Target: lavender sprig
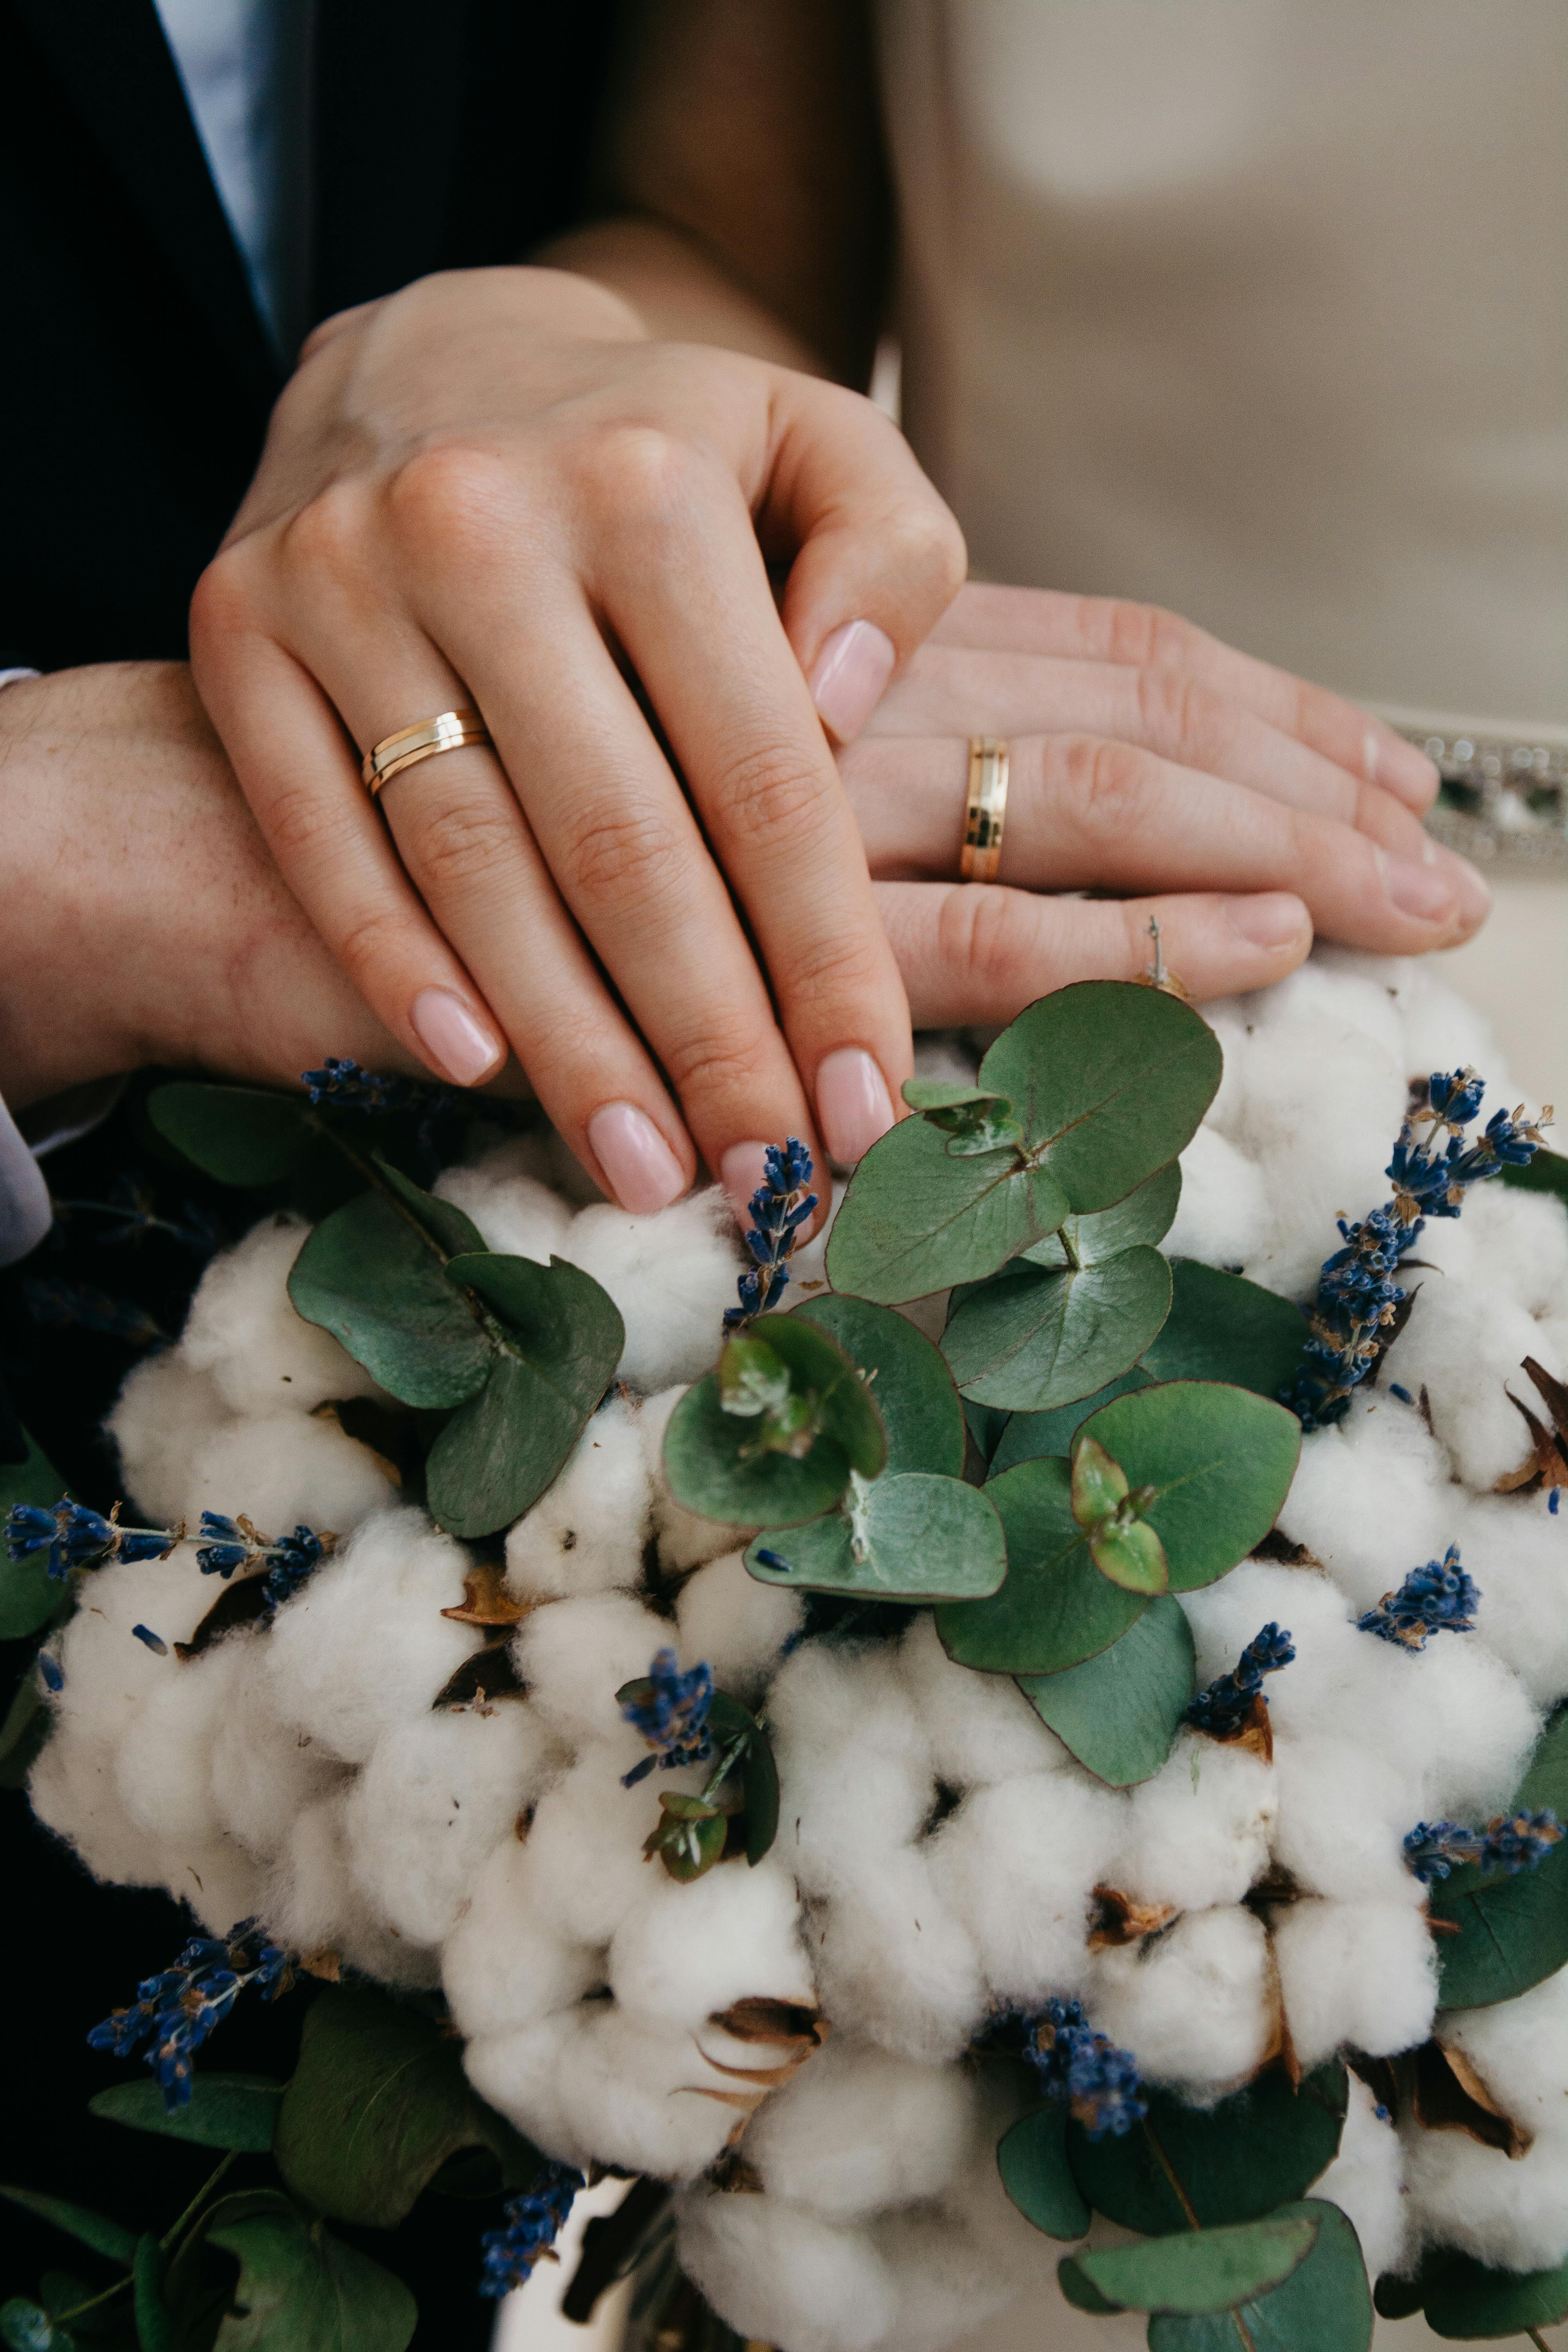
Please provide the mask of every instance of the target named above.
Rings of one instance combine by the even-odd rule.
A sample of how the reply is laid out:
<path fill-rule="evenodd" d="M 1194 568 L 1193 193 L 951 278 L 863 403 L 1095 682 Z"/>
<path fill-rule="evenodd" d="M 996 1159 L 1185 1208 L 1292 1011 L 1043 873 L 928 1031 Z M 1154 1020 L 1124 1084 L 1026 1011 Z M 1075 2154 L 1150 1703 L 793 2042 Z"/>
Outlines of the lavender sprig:
<path fill-rule="evenodd" d="M 1402 1841 L 1407 1866 L 1423 1884 L 1445 1878 L 1455 1865 L 1475 1864 L 1512 1875 L 1539 1864 L 1563 1835 L 1563 1826 L 1552 1810 L 1496 1817 L 1479 1830 L 1447 1821 L 1418 1823 Z"/>
<path fill-rule="evenodd" d="M 1037 2017 L 1028 2021 L 1024 2054 L 1036 2070 L 1045 2096 L 1067 2104 L 1091 2140 L 1123 2136 L 1148 2113 L 1135 2058 L 1090 2029 L 1079 2001 L 1050 1999 Z"/>
<path fill-rule="evenodd" d="M 191 1938 L 170 1969 L 140 1983 L 136 2003 L 117 2010 L 88 2033 L 89 2046 L 124 2058 L 141 2051 L 160 2085 L 165 2112 L 174 2113 L 190 2102 L 193 2085 L 191 2062 L 195 2053 L 229 2012 L 242 1990 L 254 1983 L 268 2001 L 290 1988 L 294 1978 L 288 1952 L 267 1939 L 254 1919 L 238 1922 L 224 1938 Z"/>
<path fill-rule="evenodd" d="M 203 1540 L 195 1555 L 203 1574 L 216 1574 L 226 1580 L 237 1569 L 265 1559 L 270 1563 L 265 1578 L 269 1613 L 299 1590 L 338 1538 L 332 1531 L 315 1532 L 302 1525 L 275 1540 L 260 1532 L 245 1515 L 234 1518 L 204 1510 L 198 1530 Z"/>
<path fill-rule="evenodd" d="M 1437 1631 L 1464 1632 L 1473 1630 L 1481 1591 L 1460 1564 L 1458 1545 L 1450 1545 L 1441 1561 L 1434 1559 L 1410 1572 L 1397 1590 L 1384 1594 L 1379 1603 L 1358 1620 L 1359 1628 L 1417 1651 L 1423 1649 L 1428 1635 Z"/>
<path fill-rule="evenodd" d="M 568 2217 L 575 2194 L 586 2185 L 582 2171 L 557 2162 L 550 2162 L 535 2177 L 528 2190 L 510 2201 L 504 2209 L 506 2226 L 500 2231 L 486 2232 L 481 2239 L 484 2259 L 479 2292 L 483 2297 L 499 2299 L 526 2282 L 539 2260 L 552 2257 L 553 2243 Z"/>
<path fill-rule="evenodd" d="M 47 1547 L 47 1570 L 50 1577 L 61 1580 L 75 1569 L 101 1567 L 111 1560 L 134 1561 L 165 1558 L 184 1537 L 184 1528 L 151 1529 L 123 1527 L 119 1523 L 119 1503 L 108 1518 L 64 1496 L 51 1507 L 20 1503 L 11 1507 L 5 1524 L 6 1551 L 14 1564 Z"/>
<path fill-rule="evenodd" d="M 1296 1655 L 1290 1634 L 1270 1621 L 1244 1649 L 1234 1670 L 1218 1677 L 1195 1696 L 1186 1709 L 1186 1719 L 1198 1729 L 1221 1738 L 1232 1737 L 1243 1727 L 1261 1690 L 1264 1676 L 1287 1665 Z"/>
<path fill-rule="evenodd" d="M 669 1769 L 707 1760 L 714 1751 L 708 1720 L 714 1687 L 710 1666 L 702 1662 L 685 1674 L 680 1673 L 674 1650 L 665 1646 L 655 1654 L 645 1684 L 626 1686 L 633 1695 L 621 1698 L 621 1716 L 643 1736 L 653 1753 L 622 1777 L 624 1787 L 634 1787 L 657 1768 Z"/>
<path fill-rule="evenodd" d="M 151 1232 L 163 1232 L 198 1255 L 210 1256 L 219 1245 L 222 1236 L 217 1219 L 209 1212 L 188 1202 L 179 1221 L 155 1214 L 155 1194 L 146 1180 L 128 1172 L 119 1176 L 106 1202 L 58 1200 L 53 1203 L 58 1220 L 61 1213 L 102 1214 L 120 1220 L 116 1226 L 98 1236 L 106 1246 L 142 1242 Z"/>
<path fill-rule="evenodd" d="M 19 1283 L 31 1319 L 45 1326 L 77 1327 L 139 1347 L 161 1349 L 171 1344 L 170 1337 L 147 1311 L 133 1302 L 120 1300 L 91 1286 L 68 1284 L 47 1276 L 24 1275 Z"/>
<path fill-rule="evenodd" d="M 791 1138 L 784 1147 L 764 1147 L 764 1181 L 748 1204 L 752 1223 L 744 1238 L 753 1262 L 738 1279 L 739 1304 L 725 1311 L 723 1328 L 730 1331 L 774 1307 L 788 1280 L 787 1261 L 795 1248 L 799 1228 L 816 1209 L 817 1196 L 807 1189 L 814 1172 L 811 1154 L 798 1139 Z"/>

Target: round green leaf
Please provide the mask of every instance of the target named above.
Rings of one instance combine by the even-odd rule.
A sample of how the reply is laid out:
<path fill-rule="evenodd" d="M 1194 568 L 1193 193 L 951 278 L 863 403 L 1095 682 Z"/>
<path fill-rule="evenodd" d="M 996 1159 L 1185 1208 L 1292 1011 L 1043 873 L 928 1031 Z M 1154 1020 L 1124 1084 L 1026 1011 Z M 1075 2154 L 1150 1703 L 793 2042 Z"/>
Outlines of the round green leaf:
<path fill-rule="evenodd" d="M 1299 1371 L 1309 1328 L 1306 1317 L 1289 1300 L 1243 1278 L 1192 1259 L 1172 1261 L 1173 1297 L 1170 1315 L 1144 1357 L 1144 1369 L 1155 1381 L 1198 1380 L 1226 1381 L 1274 1400 Z"/>
<path fill-rule="evenodd" d="M 1317 2207 L 1247 2223 L 1152 2239 L 1133 2245 L 1081 2252 L 1058 2264 L 1058 2279 L 1069 2302 L 1079 2303 L 1075 2287 L 1086 2283 L 1096 2300 L 1080 2305 L 1087 2309 L 1135 2309 L 1152 2313 L 1207 2314 L 1228 2310 L 1279 2285 L 1305 2260 L 1318 2236 Z"/>
<path fill-rule="evenodd" d="M 440 1252 L 447 1257 L 485 1251 L 486 1245 L 477 1226 L 460 1207 L 418 1186 L 379 1151 L 371 1156 L 384 1182 L 424 1233 L 434 1242 Z"/>
<path fill-rule="evenodd" d="M 1089 1771 L 1115 1788 L 1130 1786 L 1151 1777 L 1164 1763 L 1194 1690 L 1194 1639 L 1180 1604 L 1168 1594 L 1156 1598 L 1121 1637 L 1098 1655 L 1056 1675 L 1019 1676 L 1019 1685 L 1042 1718 Z"/>
<path fill-rule="evenodd" d="M 1169 1582 L 1168 1564 L 1160 1539 L 1152 1528 L 1142 1521 L 1089 1538 L 1089 1553 L 1096 1569 L 1110 1581 L 1127 1591 L 1151 1597 L 1166 1593 Z"/>
<path fill-rule="evenodd" d="M 1561 1840 L 1539 1864 L 1512 1877 L 1464 1865 L 1430 1888 L 1429 1909 L 1434 1918 L 1453 1924 L 1459 1931 L 1436 1936 L 1440 2007 L 1450 2009 L 1485 2006 L 1517 1996 L 1568 1964 L 1568 1839 Z M 1568 1822 L 1568 1707 L 1563 1707 L 1548 1724 L 1509 1813 L 1549 1808 Z"/>
<path fill-rule="evenodd" d="M 1097 1265 L 1135 1245 L 1158 1244 L 1169 1230 L 1179 1205 L 1183 1177 L 1179 1161 L 1173 1160 L 1112 1208 L 1093 1213 L 1070 1215 L 1060 1230 L 1023 1254 L 1026 1262 L 1047 1267 Z"/>
<path fill-rule="evenodd" d="M 1001 1523 L 987 1496 L 954 1477 L 917 1472 L 888 1473 L 868 1488 L 860 1513 L 861 1558 L 856 1559 L 851 1516 L 842 1508 L 803 1528 L 766 1530 L 752 1543 L 745 1557 L 748 1572 L 763 1583 L 875 1599 L 924 1601 L 989 1595 L 1002 1585 L 1007 1564 Z M 787 1570 L 762 1559 L 763 1551 L 788 1561 Z"/>
<path fill-rule="evenodd" d="M 1092 982 L 1071 985 L 1026 1007 L 987 1051 L 979 1072 L 980 1086 L 1010 1097 L 1030 1147 L 1079 1213 L 1104 1210 L 1121 1201 L 1186 1147 L 1218 1087 L 1223 1065 L 1218 1042 L 1200 1015 L 1171 995 L 1131 982 Z"/>
<path fill-rule="evenodd" d="M 1065 2139 L 1068 2111 L 1065 2103 L 1050 2102 L 1023 2117 L 1003 2137 L 996 2154 L 1003 2185 L 1011 2201 L 1034 2226 L 1048 2235 L 1064 2240 L 1079 2239 L 1089 2229 L 1091 2212 L 1077 2188 L 1067 2161 Z"/>
<path fill-rule="evenodd" d="M 239 1087 L 178 1081 L 156 1087 L 147 1097 L 147 1114 L 154 1129 L 192 1163 L 221 1182 L 240 1186 L 261 1186 L 279 1181 L 291 1174 L 312 1138 L 306 1098 Z"/>
<path fill-rule="evenodd" d="M 463 2149 L 480 2146 L 496 2157 L 506 2186 L 522 2185 L 543 2158 L 472 2090 L 462 2070 L 461 2046 L 423 2013 L 368 1987 L 328 1986 L 319 1990 L 306 2015 L 298 2069 L 284 2090 L 272 2147 L 284 2182 L 316 2210 L 336 2220 L 382 2228 L 395 2227 L 447 2158 Z"/>
<path fill-rule="evenodd" d="M 198 2074 L 187 2105 L 166 2112 L 158 2084 L 150 2078 L 116 2084 L 98 2093 L 88 2104 L 91 2115 L 133 2127 L 214 2147 L 264 2154 L 270 2148 L 284 2087 L 280 2082 L 261 2075 Z"/>
<path fill-rule="evenodd" d="M 110 2218 L 73 2202 L 8 2184 L 0 2184 L 0 2198 L 29 2212 L 93 2249 L 127 2271 L 135 2256 L 139 2234 Z"/>
<path fill-rule="evenodd" d="M 1283 2209 L 1273 2220 L 1309 2216 L 1318 2221 L 1317 2242 L 1300 2265 L 1279 2286 L 1259 2300 L 1244 2302 L 1237 2312 L 1194 2317 L 1155 2316 L 1147 2331 L 1150 2352 L 1243 2352 L 1237 2319 L 1245 2326 L 1254 2352 L 1369 2352 L 1373 2338 L 1373 2309 L 1355 2229 L 1339 2209 L 1324 2201 L 1309 2200 Z"/>
<path fill-rule="evenodd" d="M 965 1456 L 963 1412 L 951 1375 L 939 1349 L 905 1316 L 860 1297 L 827 1294 L 795 1307 L 793 1316 L 826 1329 L 863 1374 L 887 1434 L 887 1472 L 922 1471 L 956 1478 L 962 1475 Z"/>
<path fill-rule="evenodd" d="M 0 1545 L 0 1640 L 19 1639 L 36 1632 L 69 1606 L 69 1585 L 48 1575 L 47 1545 L 14 1562 Z M 64 1482 L 30 1433 L 23 1430 L 26 1453 L 21 1462 L 0 1462 L 0 1524 L 15 1506 L 25 1503 L 52 1507 L 64 1491 Z"/>
<path fill-rule="evenodd" d="M 385 1390 L 407 1403 L 429 1407 L 458 1405 L 483 1388 L 490 1365 L 490 1347 L 470 1309 L 445 1278 L 442 1254 L 406 1213 L 382 1193 L 369 1192 L 331 1213 L 308 1238 L 289 1276 L 289 1297 L 302 1318 L 330 1331 Z"/>
<path fill-rule="evenodd" d="M 717 1378 L 710 1374 L 680 1400 L 665 1435 L 664 1461 L 672 1490 L 684 1507 L 708 1517 L 738 1524 L 791 1526 L 819 1517 L 843 1496 L 853 1466 L 863 1477 L 875 1478 L 886 1460 L 886 1440 L 878 1411 L 853 1360 L 825 1328 L 795 1315 L 776 1314 L 757 1318 L 752 1332 L 774 1350 L 789 1370 L 793 1392 L 812 1396 L 820 1433 L 802 1459 L 759 1448 L 756 1421 L 724 1412 Z"/>
<path fill-rule="evenodd" d="M 210 2241 L 237 2257 L 241 2272 L 230 2311 L 219 2329 L 215 2352 L 404 2352 L 417 2322 L 417 2305 L 405 2285 L 378 2263 L 335 2238 L 320 2221 L 308 2221 L 279 2192 L 260 2189 L 225 2199 L 215 2210 L 205 2231 Z"/>
<path fill-rule="evenodd" d="M 834 1223 L 826 1258 L 834 1290 L 893 1305 L 987 1276 L 1059 1225 L 1072 1203 L 1047 1170 L 1026 1167 L 1013 1148 L 975 1154 L 949 1150 L 952 1141 L 923 1117 L 896 1124 L 860 1160 Z"/>
<path fill-rule="evenodd" d="M 180 2352 L 180 2333 L 163 2298 L 163 2286 L 166 2258 L 158 2239 L 146 2233 L 139 2241 L 133 2262 L 133 2306 L 139 2352 Z"/>
<path fill-rule="evenodd" d="M 1468 2340 L 1509 2336 L 1555 2326 L 1568 2317 L 1568 2262 L 1554 2269 L 1530 2273 L 1517 2273 L 1490 2269 L 1462 2254 L 1439 2264 L 1425 2298 L 1426 2322 L 1436 2335 L 1448 2339 Z"/>
<path fill-rule="evenodd" d="M 754 1336 L 764 1340 L 785 1361 L 794 1389 L 816 1398 L 820 1431 L 841 1446 L 852 1468 L 866 1479 L 875 1479 L 887 1465 L 887 1439 L 879 1410 L 854 1359 L 822 1326 L 787 1312 L 759 1316 L 751 1327 Z"/>
<path fill-rule="evenodd" d="M 1258 2219 L 1300 2195 L 1337 2156 L 1347 2107 L 1348 2085 L 1344 2066 L 1330 2063 L 1307 2075 L 1295 2090 L 1282 2068 L 1272 2068 L 1212 2108 L 1196 2108 L 1165 2091 L 1150 2092 L 1148 2121 L 1123 2137 L 1092 2140 L 1076 2121 L 1068 2129 L 1068 2156 L 1075 2179 L 1090 2206 L 1121 2226 L 1155 2236 L 1188 2226 L 1188 2219 L 1170 2183 L 1173 2172 L 1201 2225 L 1210 2227 Z M 1170 2169 L 1161 2163 L 1155 2141 Z"/>
<path fill-rule="evenodd" d="M 1092 1395 L 1042 1413 L 1016 1413 L 1008 1417 L 990 1455 L 993 1475 L 1027 1460 L 1051 1456 L 1070 1456 L 1078 1430 L 1105 1403 L 1132 1390 L 1151 1384 L 1148 1373 L 1136 1366 Z"/>
<path fill-rule="evenodd" d="M 1096 1570 L 1071 1511 L 1069 1468 L 1065 1460 L 1030 1461 L 989 1480 L 984 1491 L 1000 1517 L 1006 1546 L 1007 1573 L 1000 1590 L 988 1599 L 946 1602 L 936 1611 L 936 1628 L 945 1649 L 955 1661 L 978 1669 L 1016 1675 L 1051 1674 L 1093 1656 L 1119 1640 L 1149 1605 L 1146 1598 L 1114 1586 Z"/>
<path fill-rule="evenodd" d="M 1130 1368 L 1153 1340 L 1169 1310 L 1172 1290 L 1170 1267 L 1157 1248 L 1139 1244 L 1080 1271 L 1016 1265 L 974 1288 L 957 1305 L 942 1336 L 942 1352 L 962 1391 L 978 1402 L 1011 1410 L 1042 1412 L 1091 1393 Z"/>
<path fill-rule="evenodd" d="M 47 2313 L 37 2305 L 25 2298 L 12 2297 L 0 2307 L 0 2341 L 13 2352 L 54 2352 L 54 2347 L 69 2347 L 70 2337 L 57 2332 Z"/>
<path fill-rule="evenodd" d="M 1143 1515 L 1164 1546 L 1173 1591 L 1190 1591 L 1213 1581 L 1245 1557 L 1272 1527 L 1291 1485 L 1300 1448 L 1300 1424 L 1286 1409 L 1243 1389 L 1207 1382 L 1177 1381 L 1129 1391 L 1099 1411 L 1083 1426 L 1120 1464 L 1132 1486 L 1152 1486 L 1156 1493 Z"/>

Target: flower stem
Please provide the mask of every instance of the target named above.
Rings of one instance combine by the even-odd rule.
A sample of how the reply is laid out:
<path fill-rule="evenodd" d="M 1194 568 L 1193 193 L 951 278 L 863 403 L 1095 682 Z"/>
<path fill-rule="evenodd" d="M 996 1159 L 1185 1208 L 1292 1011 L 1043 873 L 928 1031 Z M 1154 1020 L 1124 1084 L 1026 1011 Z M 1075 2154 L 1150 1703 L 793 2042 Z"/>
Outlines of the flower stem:
<path fill-rule="evenodd" d="M 235 2160 L 239 2151 L 232 2149 L 226 2153 L 187 2207 L 160 2242 L 161 2251 L 169 2252 L 204 2206 L 219 2182 Z"/>
<path fill-rule="evenodd" d="M 55 2325 L 60 2326 L 94 2309 L 132 2285 L 133 2280 L 132 2273 L 127 2274 L 82 2303 L 66 2311 L 51 2315 Z"/>

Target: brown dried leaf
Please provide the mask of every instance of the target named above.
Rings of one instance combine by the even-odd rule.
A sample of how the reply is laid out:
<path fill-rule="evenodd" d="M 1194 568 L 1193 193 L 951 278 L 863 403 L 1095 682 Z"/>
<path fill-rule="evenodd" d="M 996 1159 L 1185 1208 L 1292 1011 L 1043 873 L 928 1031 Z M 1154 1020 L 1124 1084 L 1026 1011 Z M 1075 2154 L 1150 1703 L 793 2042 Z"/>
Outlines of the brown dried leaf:
<path fill-rule="evenodd" d="M 817 2047 L 827 2038 L 830 2024 L 818 2010 L 771 1997 L 746 1997 L 733 2003 L 726 2011 L 710 2015 L 709 2021 L 741 2042 Z"/>
<path fill-rule="evenodd" d="M 529 1613 L 530 1604 L 520 1601 L 505 1589 L 503 1566 L 498 1562 L 481 1562 L 465 1576 L 463 1604 L 440 1611 L 444 1619 L 484 1628 L 515 1625 Z"/>
<path fill-rule="evenodd" d="M 1565 1465 L 1560 1440 L 1505 1383 L 1505 1393 L 1527 1423 L 1532 1449 L 1521 1467 L 1497 1480 L 1493 1492 L 1505 1493 L 1527 1489 L 1541 1480 L 1549 1485 L 1562 1484 Z"/>
<path fill-rule="evenodd" d="M 1268 1764 L 1273 1761 L 1272 1730 L 1267 1697 L 1260 1692 L 1254 1698 L 1247 1715 L 1230 1731 L 1205 1731 L 1205 1736 L 1220 1744 L 1237 1745 L 1258 1756 Z"/>
<path fill-rule="evenodd" d="M 504 1628 L 498 1638 L 492 1637 L 482 1649 L 475 1653 L 455 1671 L 432 1703 L 432 1709 L 521 1696 L 525 1688 L 511 1658 L 510 1642 Z"/>
<path fill-rule="evenodd" d="M 325 1981 L 335 1983 L 341 1981 L 342 1966 L 342 1955 L 332 1947 L 322 1947 L 300 1955 L 298 1963 L 299 1968 L 312 1976 Z"/>
<path fill-rule="evenodd" d="M 1504 2112 L 1461 2050 L 1431 2040 L 1415 2053 L 1413 2112 L 1425 2129 L 1460 2129 L 1484 2146 L 1500 2150 L 1512 2160 L 1524 2157 L 1532 2144 L 1532 2136 Z"/>
<path fill-rule="evenodd" d="M 709 2171 L 707 2178 L 710 2185 L 723 2194 L 761 2193 L 763 2189 L 763 2178 L 758 2168 L 728 2144 Z"/>
<path fill-rule="evenodd" d="M 1250 1558 L 1291 1566 L 1319 1568 L 1322 1564 L 1307 1547 L 1292 1542 L 1276 1527 L 1254 1547 Z"/>
<path fill-rule="evenodd" d="M 1568 1389 L 1532 1357 L 1523 1359 L 1522 1366 L 1547 1406 L 1559 1438 L 1568 1442 Z"/>
<path fill-rule="evenodd" d="M 1132 1944 L 1166 1925 L 1175 1915 L 1174 1906 L 1139 1903 L 1118 1888 L 1098 1884 L 1091 1892 L 1100 1910 L 1089 1937 L 1089 1949 L 1114 1948 Z"/>
<path fill-rule="evenodd" d="M 265 1574 L 254 1574 L 226 1586 L 195 1629 L 188 1643 L 174 1642 L 175 1654 L 183 1661 L 198 1655 L 236 1628 L 259 1622 L 267 1613 L 268 1603 Z"/>

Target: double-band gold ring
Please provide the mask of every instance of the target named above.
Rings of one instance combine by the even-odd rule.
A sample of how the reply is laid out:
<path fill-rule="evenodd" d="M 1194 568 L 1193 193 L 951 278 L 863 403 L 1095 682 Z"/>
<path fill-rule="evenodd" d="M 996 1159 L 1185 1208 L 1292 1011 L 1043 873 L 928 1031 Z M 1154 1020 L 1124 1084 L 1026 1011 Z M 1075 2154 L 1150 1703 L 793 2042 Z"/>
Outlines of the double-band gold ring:
<path fill-rule="evenodd" d="M 977 736 L 970 740 L 966 821 L 960 866 L 962 880 L 994 881 L 999 866 L 1010 771 L 1010 756 L 1008 743 L 999 739 Z"/>
<path fill-rule="evenodd" d="M 373 800 L 393 776 L 431 756 L 471 744 L 489 744 L 492 740 L 479 712 L 469 709 L 447 711 L 394 733 L 372 747 L 362 761 L 362 779 Z"/>

